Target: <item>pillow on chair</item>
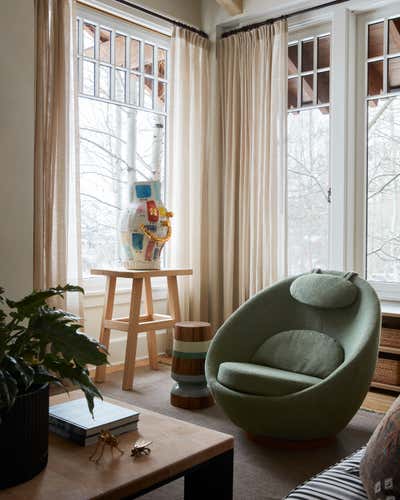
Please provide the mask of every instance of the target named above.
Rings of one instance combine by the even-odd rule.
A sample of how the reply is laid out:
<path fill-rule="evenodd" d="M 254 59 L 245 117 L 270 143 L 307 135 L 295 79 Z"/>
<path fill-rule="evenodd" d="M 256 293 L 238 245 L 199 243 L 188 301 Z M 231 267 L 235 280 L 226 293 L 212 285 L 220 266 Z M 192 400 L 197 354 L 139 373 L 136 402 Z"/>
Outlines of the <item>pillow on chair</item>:
<path fill-rule="evenodd" d="M 323 274 L 319 269 L 314 272 L 300 276 L 292 282 L 290 289 L 290 293 L 294 299 L 304 304 L 320 308 L 331 309 L 347 307 L 354 303 L 358 294 L 358 288 L 351 282 L 351 278 L 356 274 L 352 273 L 344 273 L 343 275 Z"/>
<path fill-rule="evenodd" d="M 344 352 L 342 346 L 334 339 L 323 333 L 311 330 L 291 330 L 278 333 L 267 339 L 258 349 L 251 360 L 253 363 L 321 378 L 325 378 L 331 374 L 344 360 Z"/>

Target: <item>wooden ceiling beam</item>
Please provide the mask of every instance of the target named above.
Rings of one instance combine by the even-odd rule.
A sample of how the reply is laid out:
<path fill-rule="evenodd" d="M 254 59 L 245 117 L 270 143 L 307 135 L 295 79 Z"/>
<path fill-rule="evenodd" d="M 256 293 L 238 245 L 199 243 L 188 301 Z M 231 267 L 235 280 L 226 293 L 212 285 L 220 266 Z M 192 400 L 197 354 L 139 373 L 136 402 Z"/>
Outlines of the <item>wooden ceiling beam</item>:
<path fill-rule="evenodd" d="M 243 1 L 241 0 L 217 0 L 217 3 L 224 7 L 227 12 L 231 15 L 237 15 L 243 13 Z"/>

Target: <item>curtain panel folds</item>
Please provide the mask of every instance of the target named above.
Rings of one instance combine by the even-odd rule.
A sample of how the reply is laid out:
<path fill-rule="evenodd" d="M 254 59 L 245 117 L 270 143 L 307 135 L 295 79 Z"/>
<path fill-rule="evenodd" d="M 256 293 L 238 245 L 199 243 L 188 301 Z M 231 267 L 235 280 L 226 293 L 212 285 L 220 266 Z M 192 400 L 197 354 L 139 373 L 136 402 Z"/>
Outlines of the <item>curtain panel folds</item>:
<path fill-rule="evenodd" d="M 74 5 L 72 0 L 35 0 L 36 24 L 36 95 L 35 118 L 34 202 L 34 289 L 40 289 L 65 284 L 69 281 L 77 285 L 80 281 L 79 229 L 80 225 L 78 192 L 79 182 L 76 140 L 76 106 L 75 49 L 75 38 Z M 76 313 L 82 312 L 77 299 L 71 295 L 69 309 Z"/>
<path fill-rule="evenodd" d="M 286 123 L 287 103 L 287 24 L 285 20 L 249 31 L 236 34 L 220 40 L 217 47 L 221 127 L 221 164 L 223 207 L 222 205 L 221 243 L 224 253 L 222 278 L 223 298 L 223 317 L 227 318 L 237 307 L 254 294 L 284 276 L 286 267 L 285 246 Z"/>
<path fill-rule="evenodd" d="M 184 28 L 174 27 L 170 51 L 171 55 L 168 144 L 168 168 L 167 183 L 168 203 L 174 213 L 173 226 L 173 236 L 168 246 L 168 264 L 172 267 L 186 267 L 193 268 L 193 279 L 183 280 L 180 287 L 181 295 L 182 318 L 194 320 L 210 320 L 211 302 L 210 287 L 214 278 L 210 276 L 210 246 L 209 235 L 210 213 L 210 202 L 208 190 L 210 164 L 208 160 L 209 144 L 210 106 L 210 41 Z"/>

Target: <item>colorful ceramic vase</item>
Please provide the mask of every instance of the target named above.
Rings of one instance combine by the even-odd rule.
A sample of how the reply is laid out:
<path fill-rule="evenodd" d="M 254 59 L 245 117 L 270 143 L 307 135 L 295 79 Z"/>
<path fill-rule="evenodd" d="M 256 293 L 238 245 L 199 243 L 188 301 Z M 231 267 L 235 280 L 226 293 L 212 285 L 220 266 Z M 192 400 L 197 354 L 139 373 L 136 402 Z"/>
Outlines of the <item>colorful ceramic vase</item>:
<path fill-rule="evenodd" d="M 165 242 L 169 240 L 171 236 L 171 229 L 170 220 L 172 213 L 167 211 L 161 200 L 160 185 L 159 181 L 134 182 L 131 188 L 133 191 L 131 194 L 132 201 L 130 205 L 122 214 L 120 228 L 121 240 L 126 259 L 124 265 L 129 269 L 143 270 L 160 268 L 160 254 Z"/>

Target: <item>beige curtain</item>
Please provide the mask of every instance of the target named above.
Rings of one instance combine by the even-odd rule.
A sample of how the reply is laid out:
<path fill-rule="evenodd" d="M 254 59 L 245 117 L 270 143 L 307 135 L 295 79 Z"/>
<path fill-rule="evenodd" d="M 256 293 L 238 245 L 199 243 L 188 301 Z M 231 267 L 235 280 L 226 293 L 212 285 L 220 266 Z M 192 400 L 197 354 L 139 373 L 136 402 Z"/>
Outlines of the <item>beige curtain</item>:
<path fill-rule="evenodd" d="M 69 282 L 78 284 L 80 275 L 79 242 L 79 216 L 78 187 L 79 177 L 77 169 L 76 142 L 76 92 L 74 60 L 75 26 L 72 0 L 36 0 L 36 107 L 35 111 L 34 220 L 34 289 L 40 289 Z M 77 312 L 77 304 L 73 308 Z"/>
<path fill-rule="evenodd" d="M 182 315 L 183 319 L 200 320 L 210 320 L 213 298 L 211 289 L 213 279 L 210 275 L 210 252 L 213 248 L 209 238 L 211 218 L 210 207 L 211 203 L 208 187 L 210 180 L 209 143 L 210 107 L 210 44 L 208 40 L 192 32 L 176 26 L 173 32 L 171 47 L 171 76 L 169 109 L 168 150 L 169 157 L 168 186 L 169 205 L 174 213 L 173 224 L 173 236 L 167 247 L 169 267 L 188 267 L 193 269 L 193 277 L 182 279 L 180 285 Z"/>
<path fill-rule="evenodd" d="M 285 20 L 246 32 L 242 32 L 218 41 L 219 88 L 221 104 L 222 150 L 222 183 L 223 199 L 222 248 L 224 253 L 222 278 L 223 282 L 223 317 L 227 317 L 242 303 L 258 291 L 276 281 L 284 275 L 286 263 L 285 252 L 285 187 L 287 70 L 287 25 Z"/>

